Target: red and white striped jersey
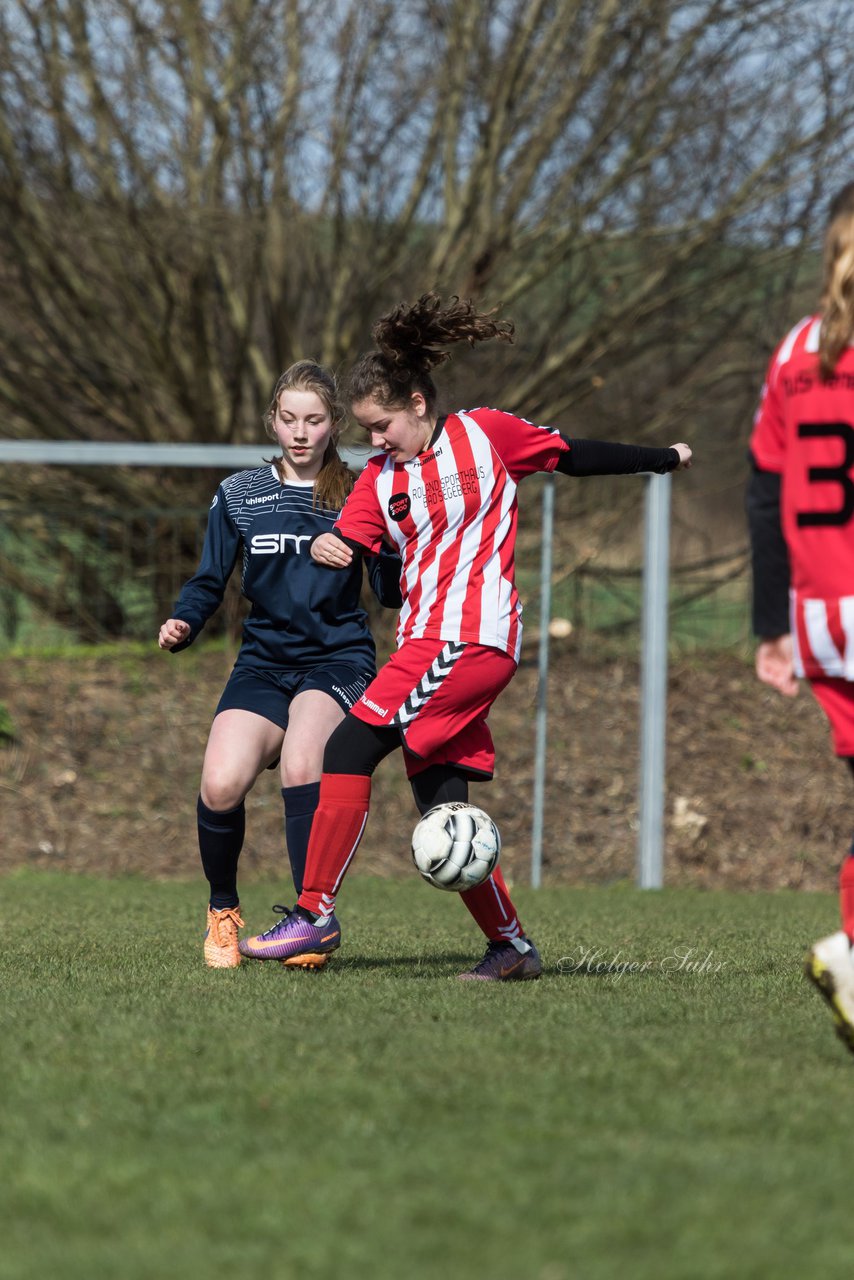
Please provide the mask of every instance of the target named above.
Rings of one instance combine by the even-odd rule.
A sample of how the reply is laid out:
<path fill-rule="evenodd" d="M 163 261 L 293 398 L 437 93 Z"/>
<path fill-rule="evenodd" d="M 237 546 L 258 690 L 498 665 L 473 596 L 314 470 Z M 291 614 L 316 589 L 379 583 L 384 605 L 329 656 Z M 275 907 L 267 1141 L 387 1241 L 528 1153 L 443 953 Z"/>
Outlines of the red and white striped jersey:
<path fill-rule="evenodd" d="M 371 457 L 347 501 L 335 526 L 341 534 L 374 552 L 386 536 L 396 546 L 402 559 L 401 587 L 403 602 L 397 633 L 398 646 L 409 638 L 432 638 L 477 643 L 505 651 L 518 661 L 521 645 L 521 607 L 515 583 L 515 548 L 517 529 L 517 483 L 524 475 L 552 470 L 568 446 L 557 431 L 497 410 L 482 408 L 449 414 L 426 451 L 404 464 L 387 457 Z"/>
<path fill-rule="evenodd" d="M 821 316 L 804 317 L 789 333 L 772 356 L 753 428 L 750 447 L 758 467 L 781 475 L 781 523 L 790 559 L 792 632 L 798 673 L 813 678 L 824 675 L 854 680 L 854 412 L 854 346 L 843 351 L 832 377 L 824 382 L 819 375 L 818 356 Z"/>

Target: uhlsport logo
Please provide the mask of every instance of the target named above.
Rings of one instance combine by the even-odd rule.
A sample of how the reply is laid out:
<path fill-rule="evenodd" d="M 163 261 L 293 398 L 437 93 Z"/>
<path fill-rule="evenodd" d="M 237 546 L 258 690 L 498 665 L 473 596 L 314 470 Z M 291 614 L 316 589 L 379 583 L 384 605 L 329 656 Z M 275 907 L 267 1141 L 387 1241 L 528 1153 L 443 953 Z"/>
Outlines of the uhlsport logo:
<path fill-rule="evenodd" d="M 391 520 L 397 523 L 401 522 L 409 514 L 411 507 L 411 502 L 408 493 L 398 493 L 391 496 L 388 505 L 388 513 Z"/>

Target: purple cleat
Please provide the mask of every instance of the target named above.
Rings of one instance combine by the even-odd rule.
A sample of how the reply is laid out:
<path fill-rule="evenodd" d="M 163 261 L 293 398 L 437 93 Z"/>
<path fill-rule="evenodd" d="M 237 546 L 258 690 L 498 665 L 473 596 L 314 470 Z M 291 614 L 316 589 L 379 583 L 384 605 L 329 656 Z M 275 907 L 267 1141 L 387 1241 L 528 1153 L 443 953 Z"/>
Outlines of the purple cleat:
<path fill-rule="evenodd" d="M 268 930 L 256 936 L 243 939 L 239 942 L 240 953 L 245 956 L 262 960 L 275 959 L 291 967 L 318 968 L 325 964 L 330 953 L 340 946 L 340 927 L 334 914 L 317 924 L 309 914 L 297 905 L 292 911 L 276 908 L 284 912 L 283 918 Z"/>
<path fill-rule="evenodd" d="M 517 949 L 513 942 L 501 941 L 489 941 L 484 957 L 470 970 L 457 976 L 462 980 L 503 981 L 537 980 L 542 974 L 542 964 L 539 954 L 531 941 L 524 937 L 519 940 L 527 944 L 527 949 L 523 952 Z"/>

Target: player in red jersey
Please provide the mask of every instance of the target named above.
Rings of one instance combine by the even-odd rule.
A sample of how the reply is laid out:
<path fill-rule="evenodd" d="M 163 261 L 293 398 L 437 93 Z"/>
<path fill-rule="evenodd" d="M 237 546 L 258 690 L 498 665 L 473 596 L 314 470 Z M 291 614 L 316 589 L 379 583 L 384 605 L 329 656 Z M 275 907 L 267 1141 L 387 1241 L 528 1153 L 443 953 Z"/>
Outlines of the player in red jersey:
<path fill-rule="evenodd" d="M 462 341 L 511 340 L 513 327 L 456 299 L 446 306 L 432 293 L 398 307 L 373 327 L 377 349 L 362 358 L 350 376 L 348 392 L 353 414 L 380 454 L 368 462 L 331 533 L 314 539 L 311 554 L 318 564 L 345 571 L 356 552 L 368 552 L 390 539 L 403 560 L 398 649 L 330 737 L 325 753 L 320 798 L 311 833 L 303 889 L 293 913 L 273 932 L 239 943 L 244 955 L 271 954 L 281 959 L 337 947 L 341 935 L 334 915 L 335 897 L 359 843 L 368 816 L 372 772 L 383 758 L 401 746 L 417 807 L 422 814 L 439 802 L 467 800 L 469 779 L 492 777 L 495 750 L 487 723 L 488 710 L 516 671 L 521 643 L 521 611 L 514 575 L 518 482 L 526 475 L 557 470 L 572 476 L 674 470 L 690 465 L 691 451 L 684 443 L 665 449 L 568 439 L 555 430 L 491 408 L 440 414 L 431 370 L 449 357 L 447 349 Z M 483 959 L 462 978 L 502 981 L 539 978 L 542 968 L 536 949 L 524 932 L 499 869 L 483 884 L 460 895 L 489 943 Z"/>
<path fill-rule="evenodd" d="M 754 573 L 753 624 L 759 638 L 755 665 L 759 678 L 789 697 L 798 691 L 797 677 L 805 677 L 829 720 L 836 754 L 854 771 L 854 417 L 854 183 L 847 184 L 833 199 L 825 238 L 823 291 L 819 312 L 801 320 L 784 339 L 771 359 L 751 437 L 752 469 L 747 498 Z M 854 842 L 842 865 L 839 878 L 842 929 L 816 943 L 807 956 L 805 971 L 831 1005 L 839 1036 L 854 1053 L 854 855 Z"/>

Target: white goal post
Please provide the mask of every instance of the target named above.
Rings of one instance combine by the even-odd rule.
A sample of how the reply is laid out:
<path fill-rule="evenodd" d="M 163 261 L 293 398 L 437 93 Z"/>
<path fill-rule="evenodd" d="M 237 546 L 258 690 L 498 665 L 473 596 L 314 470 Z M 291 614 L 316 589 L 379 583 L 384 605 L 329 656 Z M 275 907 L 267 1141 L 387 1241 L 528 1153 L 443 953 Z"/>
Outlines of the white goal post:
<path fill-rule="evenodd" d="M 639 814 L 636 871 L 636 886 L 646 890 L 663 888 L 663 865 L 668 641 L 670 512 L 672 479 L 670 474 L 641 473 L 646 484 L 645 501 L 643 580 L 641 626 L 641 696 L 639 756 Z M 554 492 L 554 475 L 547 475 L 543 482 L 541 552 L 541 597 L 531 862 L 531 886 L 537 888 L 541 885 L 546 767 L 547 721 L 547 688 L 549 660 Z"/>
<path fill-rule="evenodd" d="M 0 440 L 0 463 L 22 463 L 71 466 L 80 465 L 195 467 L 236 469 L 263 465 L 263 455 L 274 447 L 273 443 L 254 445 L 120 443 L 30 440 Z M 358 450 L 340 448 L 339 452 L 346 463 L 355 469 L 362 469 L 370 455 L 370 449 Z"/>

